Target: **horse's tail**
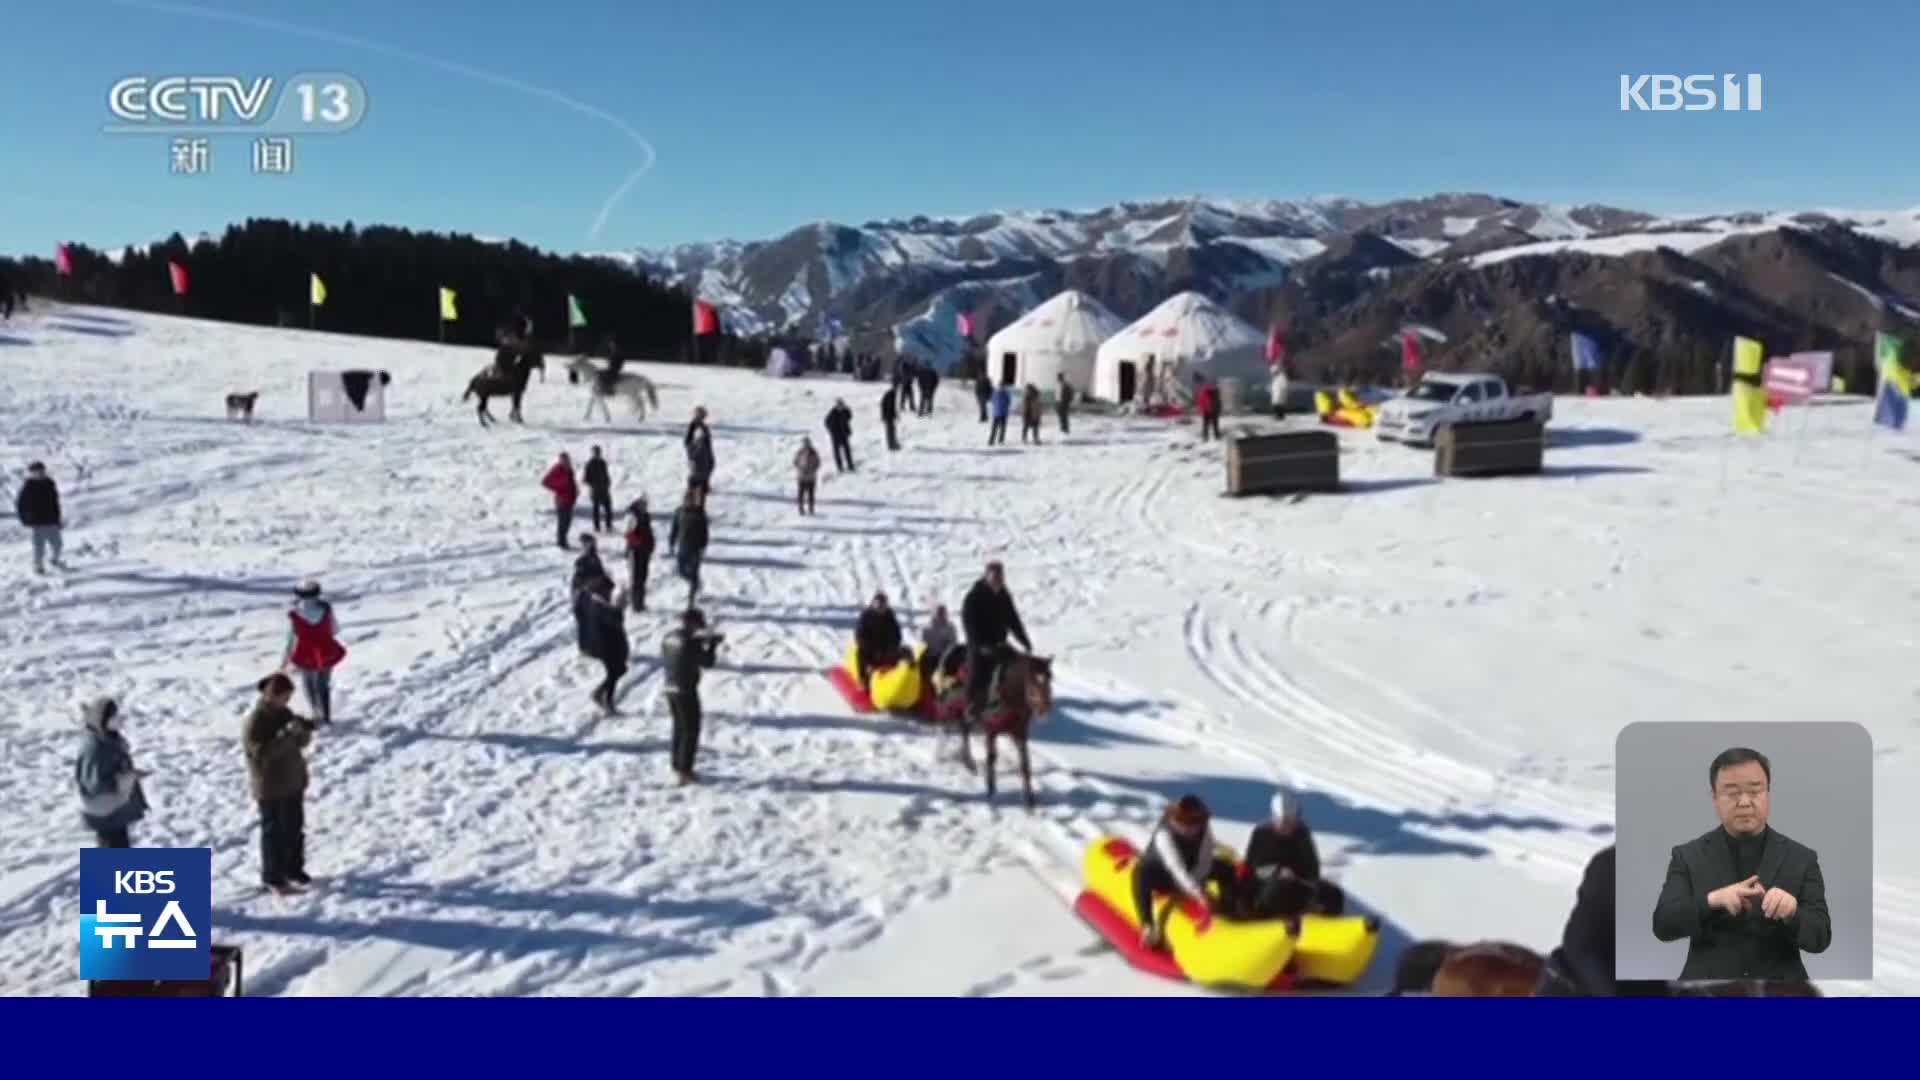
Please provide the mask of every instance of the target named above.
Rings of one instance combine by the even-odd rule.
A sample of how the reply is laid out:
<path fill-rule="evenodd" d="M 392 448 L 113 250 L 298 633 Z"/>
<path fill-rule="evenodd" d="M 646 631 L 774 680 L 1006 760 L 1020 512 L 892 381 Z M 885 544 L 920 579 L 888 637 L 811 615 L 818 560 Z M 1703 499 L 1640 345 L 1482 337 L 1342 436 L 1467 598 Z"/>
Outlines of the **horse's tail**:
<path fill-rule="evenodd" d="M 469 381 L 460 401 L 463 402 L 467 400 L 476 393 L 476 384 L 478 380 L 477 377 Z"/>

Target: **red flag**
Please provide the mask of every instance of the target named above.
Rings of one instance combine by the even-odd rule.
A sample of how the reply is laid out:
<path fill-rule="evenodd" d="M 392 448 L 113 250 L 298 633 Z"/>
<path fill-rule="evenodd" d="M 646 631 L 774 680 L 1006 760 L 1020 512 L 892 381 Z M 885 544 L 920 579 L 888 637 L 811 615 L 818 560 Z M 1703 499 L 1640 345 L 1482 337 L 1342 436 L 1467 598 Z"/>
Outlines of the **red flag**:
<path fill-rule="evenodd" d="M 1402 353 L 1403 371 L 1411 373 L 1420 371 L 1424 365 L 1416 334 L 1411 329 L 1402 333 Z"/>
<path fill-rule="evenodd" d="M 56 245 L 55 264 L 56 273 L 61 276 L 70 276 L 73 272 L 73 265 L 69 244 L 61 243 Z"/>
<path fill-rule="evenodd" d="M 1285 360 L 1286 348 L 1284 335 L 1279 327 L 1274 327 L 1270 331 L 1266 348 L 1266 357 L 1270 365 L 1277 364 Z"/>
<path fill-rule="evenodd" d="M 705 336 L 719 334 L 718 315 L 717 311 L 711 304 L 696 300 L 694 304 L 693 318 L 695 336 Z"/>
<path fill-rule="evenodd" d="M 189 281 L 187 268 L 179 262 L 170 261 L 168 265 L 173 290 L 177 296 L 186 296 L 189 290 Z"/>

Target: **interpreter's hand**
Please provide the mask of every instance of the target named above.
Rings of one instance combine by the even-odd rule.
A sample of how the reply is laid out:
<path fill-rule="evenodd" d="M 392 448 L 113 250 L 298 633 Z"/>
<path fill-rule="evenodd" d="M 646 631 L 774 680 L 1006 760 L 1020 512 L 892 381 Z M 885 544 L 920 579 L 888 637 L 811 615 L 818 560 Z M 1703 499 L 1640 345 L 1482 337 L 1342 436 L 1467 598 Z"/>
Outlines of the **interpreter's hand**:
<path fill-rule="evenodd" d="M 1730 915 L 1737 916 L 1744 913 L 1749 904 L 1760 901 L 1765 892 L 1756 874 L 1742 881 L 1734 883 L 1712 891 L 1706 896 L 1709 906 L 1723 911 Z"/>
<path fill-rule="evenodd" d="M 1761 901 L 1761 910 L 1763 915 L 1768 918 L 1782 921 L 1793 918 L 1797 911 L 1797 899 L 1785 890 L 1775 887 L 1767 890 Z"/>

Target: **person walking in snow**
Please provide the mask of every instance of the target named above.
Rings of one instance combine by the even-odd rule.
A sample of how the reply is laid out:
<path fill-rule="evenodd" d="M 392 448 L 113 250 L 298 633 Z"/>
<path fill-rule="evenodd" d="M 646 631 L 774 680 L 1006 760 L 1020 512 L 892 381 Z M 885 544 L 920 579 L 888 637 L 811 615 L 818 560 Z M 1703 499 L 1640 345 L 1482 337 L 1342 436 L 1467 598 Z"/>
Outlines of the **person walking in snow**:
<path fill-rule="evenodd" d="M 711 435 L 703 422 L 694 434 L 688 450 L 689 468 L 689 491 L 696 497 L 698 505 L 704 507 L 711 489 L 711 479 L 715 466 L 715 458 Z"/>
<path fill-rule="evenodd" d="M 321 724 L 331 724 L 331 672 L 348 654 L 338 640 L 338 626 L 331 604 L 321 597 L 321 586 L 308 579 L 294 589 L 295 601 L 289 612 L 290 628 L 282 665 L 299 674 L 309 706 L 316 714 Z"/>
<path fill-rule="evenodd" d="M 304 797 L 309 780 L 305 751 L 315 730 L 314 722 L 291 711 L 289 704 L 294 694 L 294 682 L 283 673 L 274 673 L 257 683 L 260 696 L 245 723 L 243 739 L 252 793 L 261 814 L 262 885 L 281 897 L 298 892 L 312 881 L 305 871 Z"/>
<path fill-rule="evenodd" d="M 583 468 L 582 477 L 590 494 L 593 527 L 596 532 L 613 530 L 614 516 L 611 494 L 611 481 L 609 468 L 598 445 L 591 447 L 589 460 Z"/>
<path fill-rule="evenodd" d="M 19 521 L 30 530 L 35 573 L 43 575 L 49 555 L 54 566 L 64 568 L 62 557 L 63 516 L 58 489 L 42 462 L 34 461 L 28 465 L 27 476 L 16 495 L 16 511 Z"/>
<path fill-rule="evenodd" d="M 1012 383 L 1010 379 L 993 391 L 990 404 L 992 419 L 989 436 L 989 445 L 1003 445 L 1008 420 L 1012 406 Z"/>
<path fill-rule="evenodd" d="M 1216 440 L 1220 438 L 1219 424 L 1221 409 L 1220 395 L 1217 386 L 1203 377 L 1196 375 L 1195 405 L 1201 420 L 1201 441 Z"/>
<path fill-rule="evenodd" d="M 704 406 L 696 406 L 693 411 L 687 428 L 683 438 L 683 448 L 690 453 L 697 437 L 701 435 L 711 435 L 707 422 L 708 413 Z"/>
<path fill-rule="evenodd" d="M 85 737 L 75 763 L 75 782 L 81 801 L 81 815 L 84 823 L 95 835 L 101 848 L 131 848 L 130 826 L 142 819 L 149 807 L 140 781 L 147 773 L 135 767 L 126 738 L 113 724 L 121 714 L 114 698 L 104 696 L 87 704 L 82 711 Z"/>
<path fill-rule="evenodd" d="M 915 410 L 916 362 L 909 356 L 901 356 L 897 363 L 893 389 L 897 391 L 897 400 L 909 410 Z"/>
<path fill-rule="evenodd" d="M 1070 433 L 1069 415 L 1075 396 L 1074 388 L 1068 381 L 1064 372 L 1057 374 L 1056 397 L 1055 405 L 1061 434 L 1064 436 Z"/>
<path fill-rule="evenodd" d="M 604 678 L 591 696 L 591 701 L 609 716 L 617 713 L 615 701 L 619 679 L 626 674 L 631 653 L 624 623 L 624 605 L 627 598 L 616 589 L 612 580 L 603 574 L 576 592 L 574 598 L 576 619 L 583 628 L 582 651 L 603 665 Z"/>
<path fill-rule="evenodd" d="M 934 399 L 939 383 L 940 375 L 930 363 L 918 366 L 917 377 L 919 394 L 918 399 L 919 408 L 918 415 L 929 418 L 933 415 Z"/>
<path fill-rule="evenodd" d="M 626 555 L 629 575 L 628 596 L 632 611 L 637 613 L 646 611 L 645 597 L 650 561 L 655 549 L 655 538 L 646 501 L 643 495 L 629 507 L 625 533 Z"/>
<path fill-rule="evenodd" d="M 807 436 L 802 436 L 802 443 L 794 458 L 794 464 L 797 476 L 797 500 L 800 514 L 807 516 L 816 515 L 815 505 L 817 478 L 822 459 Z"/>
<path fill-rule="evenodd" d="M 701 564 L 710 538 L 708 517 L 695 492 L 690 488 L 683 504 L 675 513 L 670 524 L 668 551 L 675 555 L 677 571 L 689 584 L 689 607 L 699 596 Z"/>
<path fill-rule="evenodd" d="M 989 422 L 989 405 L 994 393 L 993 384 L 986 374 L 982 373 L 974 379 L 973 384 L 974 391 L 979 411 L 979 422 L 984 423 Z"/>
<path fill-rule="evenodd" d="M 671 766 L 679 784 L 685 785 L 697 782 L 696 764 L 703 717 L 699 688 L 702 670 L 714 667 L 717 662 L 717 651 L 724 639 L 708 629 L 704 615 L 698 608 L 690 606 L 682 615 L 678 626 L 667 634 L 661 647 L 668 706 L 672 721 Z"/>
<path fill-rule="evenodd" d="M 890 387 L 882 396 L 880 403 L 880 414 L 886 437 L 888 451 L 896 451 L 900 449 L 897 433 L 898 407 L 897 400 L 898 387 Z"/>
<path fill-rule="evenodd" d="M 1043 406 L 1040 391 L 1036 385 L 1029 383 L 1025 388 L 1022 404 L 1023 427 L 1022 440 L 1025 445 L 1030 439 L 1034 445 L 1040 445 L 1041 425 Z"/>
<path fill-rule="evenodd" d="M 834 406 L 826 416 L 825 425 L 830 438 L 837 472 L 851 472 L 855 470 L 854 460 L 850 446 L 852 419 L 852 412 L 843 399 L 836 399 Z"/>
<path fill-rule="evenodd" d="M 569 536 L 579 492 L 569 455 L 562 451 L 555 464 L 544 475 L 541 485 L 553 495 L 557 527 L 557 544 L 563 550 L 569 550 Z"/>
<path fill-rule="evenodd" d="M 576 639 L 577 647 L 583 656 L 593 657 L 588 645 L 589 631 L 581 617 L 578 599 L 581 593 L 599 579 L 608 576 L 597 550 L 597 538 L 592 532 L 582 532 L 578 538 L 580 553 L 575 559 L 569 581 L 569 596 L 575 601 Z"/>

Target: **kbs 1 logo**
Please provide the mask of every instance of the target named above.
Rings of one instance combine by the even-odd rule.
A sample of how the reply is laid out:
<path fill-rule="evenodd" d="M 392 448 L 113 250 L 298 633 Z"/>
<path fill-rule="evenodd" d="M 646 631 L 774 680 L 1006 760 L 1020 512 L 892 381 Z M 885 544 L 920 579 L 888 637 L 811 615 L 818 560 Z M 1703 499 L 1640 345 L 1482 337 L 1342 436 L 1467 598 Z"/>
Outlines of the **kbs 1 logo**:
<path fill-rule="evenodd" d="M 366 112 L 367 91 L 357 78 L 343 73 L 306 73 L 281 82 L 271 77 L 224 75 L 156 76 L 136 75 L 120 79 L 111 86 L 106 99 L 113 121 L 106 130 L 121 133 L 207 134 L 241 133 L 287 135 L 341 133 L 357 125 Z"/>
<path fill-rule="evenodd" d="M 211 970 L 211 848 L 146 848 L 142 849 L 83 849 L 80 854 L 80 978 L 87 980 L 160 980 L 207 979 Z"/>
<path fill-rule="evenodd" d="M 1715 76 L 1711 75 L 1624 75 L 1619 75 L 1620 111 L 1761 111 L 1763 82 L 1760 74 Z"/>

